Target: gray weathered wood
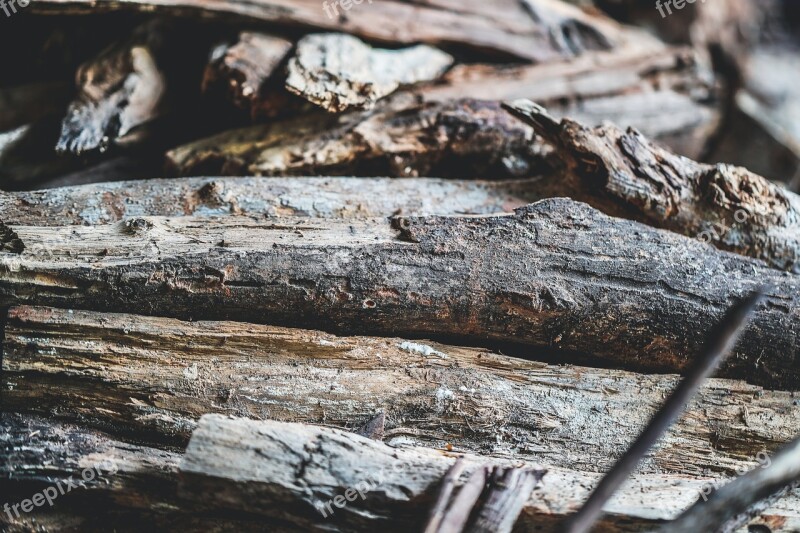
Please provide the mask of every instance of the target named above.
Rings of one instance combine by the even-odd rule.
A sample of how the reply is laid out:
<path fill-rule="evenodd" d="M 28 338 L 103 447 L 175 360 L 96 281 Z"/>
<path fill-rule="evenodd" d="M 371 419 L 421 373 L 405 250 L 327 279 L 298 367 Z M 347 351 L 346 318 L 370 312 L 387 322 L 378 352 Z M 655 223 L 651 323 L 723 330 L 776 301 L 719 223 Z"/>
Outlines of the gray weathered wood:
<path fill-rule="evenodd" d="M 555 146 L 556 156 L 566 165 L 563 173 L 554 178 L 550 194 L 563 194 L 587 202 L 609 214 L 637 220 L 709 242 L 720 248 L 761 259 L 774 267 L 800 273 L 800 196 L 742 168 L 724 164 L 706 165 L 674 154 L 651 142 L 635 129 L 621 130 L 610 123 L 593 129 L 568 119 L 557 121 L 539 106 L 528 100 L 519 100 L 506 105 L 510 111 L 535 127 L 537 133 Z"/>
<path fill-rule="evenodd" d="M 303 425 L 231 419 L 218 415 L 205 415 L 193 435 L 180 467 L 181 477 L 179 492 L 184 498 L 210 508 L 252 513 L 286 522 L 297 528 L 323 527 L 334 532 L 361 529 L 400 531 L 421 529 L 439 484 L 456 458 L 452 453 L 420 448 L 396 449 L 353 434 Z M 658 521 L 671 518 L 682 505 L 696 500 L 701 481 L 670 476 L 635 477 L 607 507 L 608 515 L 600 525 L 600 531 L 635 531 L 651 529 Z M 548 467 L 548 472 L 526 502 L 517 524 L 518 528 L 552 531 L 586 494 L 596 477 Z M 799 506 L 768 511 L 789 526 L 797 527 Z M 487 463 L 485 457 L 465 456 L 466 476 Z M 507 461 L 492 461 L 495 466 L 511 466 Z"/>
<path fill-rule="evenodd" d="M 147 316 L 22 307 L 9 311 L 3 348 L 4 404 L 8 410 L 49 415 L 57 419 L 78 420 L 117 435 L 136 435 L 136 439 L 167 447 L 183 447 L 201 414 L 213 412 L 254 418 L 320 424 L 355 430 L 379 411 L 385 412 L 385 440 L 420 444 L 514 459 L 539 460 L 551 465 L 591 472 L 605 472 L 635 438 L 678 380 L 677 376 L 644 375 L 612 370 L 548 365 L 504 356 L 487 350 L 394 338 L 340 337 L 316 331 L 232 322 L 188 322 Z M 711 379 L 659 447 L 640 466 L 639 473 L 675 473 L 690 475 L 730 474 L 752 464 L 752 458 L 761 450 L 772 451 L 792 439 L 800 421 L 800 408 L 790 392 L 771 391 L 739 381 Z"/>
<path fill-rule="evenodd" d="M 305 98 L 330 112 L 340 112 L 353 108 L 372 108 L 377 101 L 401 87 L 438 78 L 453 64 L 453 57 L 431 46 L 423 45 L 397 50 L 377 49 L 350 35 L 334 33 L 308 35 L 300 40 L 287 67 L 286 87 L 289 91 Z"/>
<path fill-rule="evenodd" d="M 228 319 L 319 328 L 346 333 L 414 336 L 459 337 L 459 342 L 546 348 L 542 356 L 572 362 L 582 353 L 591 362 L 649 371 L 681 371 L 694 358 L 712 325 L 736 299 L 767 283 L 773 285 L 735 352 L 719 374 L 779 388 L 799 385 L 798 351 L 800 277 L 772 269 L 759 261 L 720 251 L 692 239 L 625 220 L 611 218 L 585 205 L 565 199 L 544 200 L 502 216 L 398 217 L 392 220 L 330 221 L 295 218 L 253 220 L 247 217 L 203 218 L 136 218 L 112 225 L 43 227 L 13 226 L 7 240 L 20 239 L 25 251 L 0 253 L 0 301 L 7 305 L 21 303 L 100 310 L 110 310 L 199 319 Z"/>
<path fill-rule="evenodd" d="M 540 199 L 538 180 L 507 180 L 489 181 L 424 178 L 393 179 L 389 178 L 311 177 L 276 177 L 270 178 L 248 177 L 204 177 L 200 178 L 157 179 L 94 184 L 26 192 L 0 193 L 0 220 L 10 225 L 50 226 L 78 224 L 89 225 L 111 223 L 142 216 L 210 216 L 243 215 L 258 217 L 300 216 L 304 217 L 353 219 L 394 215 L 423 215 L 428 214 L 451 215 L 502 213 Z"/>

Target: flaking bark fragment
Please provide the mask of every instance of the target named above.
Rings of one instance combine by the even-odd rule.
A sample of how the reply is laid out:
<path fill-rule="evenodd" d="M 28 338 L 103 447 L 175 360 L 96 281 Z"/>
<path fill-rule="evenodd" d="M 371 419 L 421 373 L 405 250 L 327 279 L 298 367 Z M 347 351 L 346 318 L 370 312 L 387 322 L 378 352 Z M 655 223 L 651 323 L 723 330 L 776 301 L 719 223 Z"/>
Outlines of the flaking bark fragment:
<path fill-rule="evenodd" d="M 299 41 L 293 58 L 289 61 L 286 89 L 331 112 L 340 112 L 353 108 L 372 108 L 377 101 L 401 87 L 435 79 L 444 73 L 453 62 L 453 57 L 435 48 L 425 45 L 399 50 L 385 50 L 374 48 L 351 35 L 330 33 L 309 35 Z"/>
<path fill-rule="evenodd" d="M 708 165 L 676 155 L 652 142 L 633 127 L 623 131 L 610 123 L 592 129 L 570 119 L 557 120 L 531 101 L 519 100 L 506 105 L 511 112 L 535 128 L 536 132 L 555 147 L 555 157 L 561 160 L 565 167 L 560 180 L 554 182 L 551 194 L 564 194 L 591 204 L 609 214 L 640 221 L 708 242 L 719 248 L 763 260 L 778 269 L 800 272 L 800 196 L 743 168 L 724 164 Z"/>

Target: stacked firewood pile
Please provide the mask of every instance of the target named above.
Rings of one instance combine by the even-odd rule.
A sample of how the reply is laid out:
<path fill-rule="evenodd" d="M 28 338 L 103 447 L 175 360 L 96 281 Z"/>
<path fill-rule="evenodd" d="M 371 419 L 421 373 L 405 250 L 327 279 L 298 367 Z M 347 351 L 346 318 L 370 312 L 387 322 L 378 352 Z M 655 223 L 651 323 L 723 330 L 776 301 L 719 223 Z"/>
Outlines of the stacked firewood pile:
<path fill-rule="evenodd" d="M 482 0 L 33 0 L 0 2 L 0 285 L 4 334 L 0 359 L 0 527 L 4 531 L 588 531 L 800 531 L 800 397 L 800 131 L 800 11 L 792 0 L 641 1 Z"/>

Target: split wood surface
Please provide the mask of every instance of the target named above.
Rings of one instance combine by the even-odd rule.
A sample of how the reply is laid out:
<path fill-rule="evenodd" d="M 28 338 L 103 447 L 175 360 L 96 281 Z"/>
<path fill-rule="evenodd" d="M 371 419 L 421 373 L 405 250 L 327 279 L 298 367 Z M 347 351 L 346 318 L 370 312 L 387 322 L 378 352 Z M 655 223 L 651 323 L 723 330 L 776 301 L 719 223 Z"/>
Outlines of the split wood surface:
<path fill-rule="evenodd" d="M 395 214 L 414 215 L 432 214 L 449 215 L 488 214 L 506 212 L 540 199 L 538 180 L 449 180 L 429 178 L 409 178 L 400 180 L 391 178 L 305 177 L 254 178 L 250 177 L 216 177 L 208 178 L 153 179 L 149 180 L 94 184 L 28 192 L 0 193 L 0 220 L 9 225 L 51 226 L 70 225 L 96 225 L 145 216 L 163 216 L 168 217 L 245 215 L 253 217 L 281 217 L 292 216 L 353 219 L 374 218 Z"/>
<path fill-rule="evenodd" d="M 8 410 L 88 423 L 117 436 L 136 436 L 136 440 L 169 449 L 183 449 L 201 414 L 212 412 L 254 418 L 355 428 L 377 411 L 386 413 L 386 441 L 407 442 L 514 459 L 537 460 L 553 466 L 591 472 L 604 472 L 635 437 L 677 381 L 677 376 L 659 376 L 573 366 L 555 366 L 508 357 L 487 350 L 396 338 L 340 337 L 317 331 L 231 322 L 187 322 L 157 317 L 24 307 L 10 310 L 3 353 L 4 401 Z M 716 379 L 709 382 L 656 452 L 641 465 L 640 473 L 677 473 L 696 476 L 731 475 L 739 468 L 750 465 L 759 451 L 772 451 L 792 439 L 800 421 L 800 408 L 790 392 L 771 391 L 739 381 Z"/>
<path fill-rule="evenodd" d="M 513 215 L 396 217 L 392 220 L 251 219 L 247 217 L 199 218 L 136 218 L 110 225 L 44 227 L 6 226 L 0 285 L 3 303 L 42 305 L 201 319 L 222 319 L 318 328 L 343 333 L 459 338 L 459 342 L 545 349 L 554 360 L 575 361 L 581 353 L 594 361 L 635 370 L 676 372 L 692 360 L 706 334 L 732 301 L 765 284 L 772 284 L 765 305 L 757 311 L 734 355 L 719 374 L 777 388 L 791 388 L 800 383 L 800 370 L 797 365 L 798 302 L 800 283 L 795 276 L 772 269 L 758 261 L 723 252 L 692 239 L 625 220 L 611 218 L 585 205 L 565 199 L 549 199 L 516 210 Z"/>

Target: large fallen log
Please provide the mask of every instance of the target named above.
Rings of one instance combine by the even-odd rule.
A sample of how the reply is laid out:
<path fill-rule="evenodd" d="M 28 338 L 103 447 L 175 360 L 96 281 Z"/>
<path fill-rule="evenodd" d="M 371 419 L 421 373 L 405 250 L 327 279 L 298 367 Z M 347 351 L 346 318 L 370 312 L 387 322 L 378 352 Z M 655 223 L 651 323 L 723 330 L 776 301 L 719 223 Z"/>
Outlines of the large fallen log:
<path fill-rule="evenodd" d="M 800 382 L 797 354 L 799 277 L 766 267 L 762 262 L 717 250 L 695 240 L 625 220 L 611 218 L 581 203 L 555 198 L 527 206 L 510 215 L 459 217 L 398 217 L 392 220 L 328 221 L 294 218 L 255 220 L 245 217 L 205 218 L 136 218 L 112 225 L 43 227 L 25 226 L 6 227 L 7 252 L 0 253 L 0 300 L 5 306 L 19 303 L 99 310 L 109 310 L 198 319 L 230 319 L 325 329 L 339 332 L 443 338 L 457 336 L 460 343 L 547 347 L 550 358 L 572 362 L 584 353 L 592 362 L 648 371 L 678 371 L 693 359 L 711 325 L 735 299 L 764 284 L 771 284 L 765 305 L 758 310 L 735 353 L 720 374 L 780 388 L 795 388 Z"/>
<path fill-rule="evenodd" d="M 211 508 L 242 511 L 280 520 L 297 528 L 323 528 L 335 531 L 362 529 L 397 531 L 421 530 L 439 484 L 454 461 L 454 454 L 419 448 L 397 449 L 348 433 L 302 425 L 229 419 L 219 415 L 205 415 L 193 435 L 180 467 L 181 477 L 179 492 L 183 498 Z M 635 476 L 606 506 L 607 515 L 598 525 L 598 531 L 634 531 L 650 529 L 660 521 L 673 518 L 678 510 L 697 499 L 695 480 L 670 476 Z M 596 477 L 545 466 L 547 471 L 539 485 L 530 495 L 516 526 L 525 530 L 554 531 L 585 497 Z M 779 520 L 790 529 L 800 525 L 799 507 L 794 494 L 786 509 L 772 509 L 761 516 Z M 487 462 L 484 458 L 465 456 L 465 477 Z M 495 465 L 510 466 L 506 461 L 492 461 Z"/>
<path fill-rule="evenodd" d="M 636 435 L 677 382 L 677 376 L 655 376 L 583 367 L 546 365 L 500 355 L 486 350 L 391 338 L 339 337 L 316 331 L 232 322 L 186 322 L 156 317 L 23 307 L 10 310 L 3 345 L 4 405 L 13 412 L 42 414 L 92 425 L 113 434 L 160 446 L 183 448 L 200 415 L 211 412 L 256 418 L 354 428 L 377 411 L 385 412 L 386 439 L 509 458 L 542 461 L 550 465 L 590 472 L 606 471 Z M 800 420 L 800 409 L 789 392 L 768 391 L 739 381 L 712 379 L 658 449 L 641 466 L 639 473 L 677 473 L 684 475 L 733 474 L 762 450 L 770 452 L 792 439 Z"/>
<path fill-rule="evenodd" d="M 401 180 L 389 178 L 350 178 L 344 177 L 240 178 L 201 178 L 158 179 L 95 184 L 29 192 L 0 193 L 0 220 L 9 225 L 52 226 L 78 224 L 103 224 L 143 216 L 207 216 L 246 215 L 254 217 L 299 216 L 322 218 L 362 218 L 387 216 L 396 214 L 413 215 L 437 214 L 448 215 L 503 213 L 540 199 L 537 180 L 477 181 L 448 180 L 429 178 L 410 178 Z"/>
<path fill-rule="evenodd" d="M 391 43 L 448 45 L 542 62 L 572 57 L 588 50 L 605 49 L 628 42 L 644 46 L 651 45 L 654 40 L 642 32 L 622 27 L 600 13 L 588 14 L 570 5 L 554 0 L 499 0 L 489 5 L 479 0 L 467 0 L 458 3 L 457 10 L 450 2 L 442 1 L 421 5 L 399 0 L 387 0 L 372 6 L 372 1 L 341 4 L 336 2 L 322 3 L 316 0 L 257 0 L 246 3 L 217 0 L 127 0 L 98 2 L 90 0 L 36 0 L 30 11 L 42 13 L 94 13 L 120 10 L 203 15 L 235 15 L 283 26 L 340 31 L 368 39 Z"/>
<path fill-rule="evenodd" d="M 555 156 L 565 164 L 563 174 L 555 173 L 548 195 L 565 195 L 587 202 L 609 214 L 640 221 L 710 242 L 720 248 L 761 259 L 778 268 L 800 273 L 800 196 L 742 168 L 723 164 L 712 165 L 700 164 L 672 153 L 651 142 L 635 129 L 622 130 L 609 124 L 592 129 L 570 119 L 556 120 L 540 107 L 527 99 L 506 104 L 510 111 L 535 127 L 538 134 L 555 147 Z"/>

